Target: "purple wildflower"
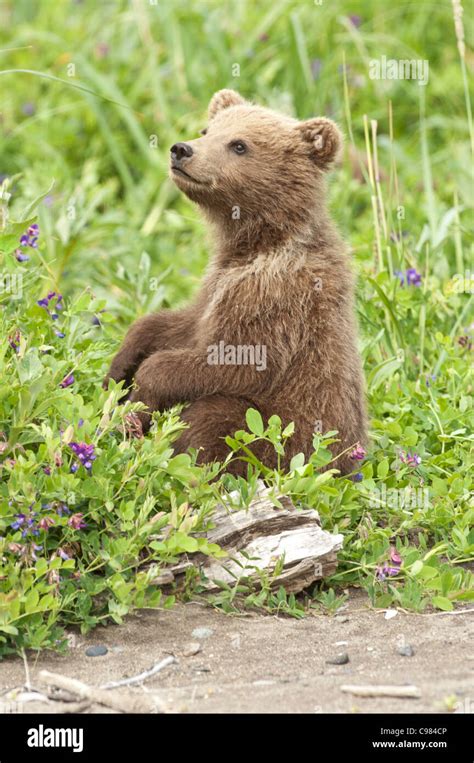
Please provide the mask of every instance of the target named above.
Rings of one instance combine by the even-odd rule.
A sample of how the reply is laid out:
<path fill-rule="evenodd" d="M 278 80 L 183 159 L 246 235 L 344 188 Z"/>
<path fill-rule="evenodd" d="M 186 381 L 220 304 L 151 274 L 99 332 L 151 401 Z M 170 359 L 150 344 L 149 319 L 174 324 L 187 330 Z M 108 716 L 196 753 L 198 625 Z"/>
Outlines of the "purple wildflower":
<path fill-rule="evenodd" d="M 20 343 L 21 335 L 19 331 L 16 331 L 15 335 L 10 335 L 8 338 L 8 342 L 11 348 L 17 353 L 19 352 L 20 348 Z"/>
<path fill-rule="evenodd" d="M 356 482 L 360 482 L 363 481 L 363 475 L 360 471 L 353 476 L 353 480 Z"/>
<path fill-rule="evenodd" d="M 68 515 L 70 514 L 70 510 L 65 503 L 59 503 L 56 510 L 56 512 L 61 518 L 64 514 Z"/>
<path fill-rule="evenodd" d="M 36 526 L 35 521 L 36 512 L 32 512 L 31 516 L 26 519 L 26 523 L 27 527 L 22 531 L 22 537 L 25 538 L 30 531 L 35 536 L 39 535 L 39 528 Z"/>
<path fill-rule="evenodd" d="M 49 529 L 49 527 L 55 524 L 54 519 L 53 519 L 49 517 L 42 517 L 38 523 L 39 527 L 43 530 L 47 532 Z"/>
<path fill-rule="evenodd" d="M 416 268 L 408 268 L 405 273 L 403 271 L 397 270 L 394 271 L 394 275 L 399 279 L 401 287 L 405 285 L 409 286 L 420 286 L 422 278 L 421 274 L 417 272 Z"/>
<path fill-rule="evenodd" d="M 60 546 L 58 549 L 58 553 L 61 559 L 65 561 L 69 560 L 71 558 Z"/>
<path fill-rule="evenodd" d="M 15 522 L 11 523 L 11 528 L 15 530 L 17 530 L 21 528 L 24 524 L 26 520 L 26 515 L 22 513 L 16 515 L 15 514 L 16 518 Z"/>
<path fill-rule="evenodd" d="M 383 581 L 388 575 L 389 577 L 396 576 L 399 572 L 399 567 L 392 567 L 386 563 L 381 567 L 377 567 L 376 575 L 378 580 Z"/>
<path fill-rule="evenodd" d="M 94 315 L 91 320 L 91 323 L 96 326 L 100 326 L 102 325 L 100 317 L 100 314 L 107 312 L 105 311 L 107 310 L 103 309 L 99 311 L 99 314 Z"/>
<path fill-rule="evenodd" d="M 92 444 L 88 444 L 84 442 L 72 442 L 69 446 L 73 451 L 82 465 L 88 470 L 90 470 L 92 466 L 92 462 L 96 459 L 95 450 L 95 446 Z"/>
<path fill-rule="evenodd" d="M 39 552 L 43 550 L 43 545 L 39 545 L 32 542 L 31 547 L 31 555 L 33 560 L 36 561 L 37 559 L 36 552 Z"/>
<path fill-rule="evenodd" d="M 53 291 L 48 293 L 46 297 L 41 299 L 37 301 L 38 306 L 43 307 L 47 310 L 48 314 L 52 315 L 50 311 L 50 304 L 53 299 L 56 299 L 55 310 L 61 310 L 63 307 L 62 303 L 63 297 L 62 295 Z M 57 313 L 53 314 L 57 317 Z"/>
<path fill-rule="evenodd" d="M 394 546 L 391 546 L 389 556 L 391 561 L 383 563 L 383 566 L 378 566 L 376 570 L 376 578 L 381 581 L 385 580 L 386 576 L 390 577 L 398 575 L 402 563 L 402 559 L 400 555 Z"/>
<path fill-rule="evenodd" d="M 394 546 L 391 546 L 390 551 L 390 559 L 392 563 L 401 567 L 402 559 L 399 553 Z"/>
<path fill-rule="evenodd" d="M 39 530 L 35 522 L 35 519 L 37 512 L 32 512 L 28 515 L 21 513 L 15 515 L 16 519 L 11 525 L 12 529 L 17 530 L 22 529 L 22 538 L 24 538 L 30 533 L 34 535 L 39 535 Z"/>
<path fill-rule="evenodd" d="M 358 28 L 361 24 L 362 20 L 360 15 L 355 14 L 353 14 L 349 16 L 349 20 L 354 27 Z"/>
<path fill-rule="evenodd" d="M 51 468 L 50 466 L 47 466 L 43 467 L 43 472 L 48 476 L 52 475 L 51 474 Z"/>
<path fill-rule="evenodd" d="M 15 251 L 15 257 L 18 262 L 24 262 L 29 261 L 30 257 L 26 254 L 25 255 L 19 247 Z"/>
<path fill-rule="evenodd" d="M 77 530 L 85 528 L 87 525 L 83 520 L 83 514 L 80 512 L 74 514 L 69 518 L 68 523 L 72 528 Z"/>
<path fill-rule="evenodd" d="M 65 377 L 64 378 L 59 385 L 62 388 L 66 388 L 70 386 L 74 383 L 75 379 L 73 373 L 69 374 Z"/>
<path fill-rule="evenodd" d="M 362 447 L 360 443 L 357 443 L 356 447 L 355 448 L 350 454 L 350 458 L 353 460 L 363 460 L 366 456 L 366 452 L 364 448 Z"/>
<path fill-rule="evenodd" d="M 65 337 L 65 333 L 60 331 L 61 330 L 55 329 L 54 332 L 57 337 L 62 339 L 63 338 Z"/>
<path fill-rule="evenodd" d="M 418 273 L 415 268 L 411 268 L 406 271 L 407 281 L 407 285 L 412 285 L 417 286 L 421 285 L 421 274 Z"/>
<path fill-rule="evenodd" d="M 418 454 L 414 453 L 407 452 L 401 451 L 399 455 L 400 460 L 405 464 L 415 467 L 421 464 L 421 458 Z"/>
<path fill-rule="evenodd" d="M 395 276 L 399 279 L 401 287 L 402 286 L 403 286 L 405 282 L 405 277 L 403 272 L 399 270 L 395 270 L 394 273 Z"/>
<path fill-rule="evenodd" d="M 20 247 L 29 247 L 34 249 L 38 248 L 39 227 L 36 223 L 28 227 L 27 232 L 22 235 L 20 239 Z M 15 253 L 16 258 L 20 261 L 24 261 L 29 258 L 17 249 Z"/>

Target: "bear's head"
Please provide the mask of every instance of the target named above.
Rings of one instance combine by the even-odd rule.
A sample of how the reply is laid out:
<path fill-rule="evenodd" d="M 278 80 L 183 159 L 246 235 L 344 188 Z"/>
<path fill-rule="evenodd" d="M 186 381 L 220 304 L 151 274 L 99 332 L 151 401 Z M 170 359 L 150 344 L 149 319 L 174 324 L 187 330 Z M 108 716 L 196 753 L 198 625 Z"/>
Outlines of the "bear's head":
<path fill-rule="evenodd" d="M 292 221 L 301 223 L 318 205 L 324 207 L 325 198 L 322 176 L 338 157 L 342 144 L 341 132 L 333 121 L 321 117 L 300 121 L 252 104 L 232 90 L 220 90 L 212 97 L 208 110 L 208 125 L 199 138 L 174 144 L 171 148 L 170 175 L 178 187 L 192 200 L 198 203 L 215 217 L 244 222 L 260 220 L 266 225 L 285 227 Z"/>

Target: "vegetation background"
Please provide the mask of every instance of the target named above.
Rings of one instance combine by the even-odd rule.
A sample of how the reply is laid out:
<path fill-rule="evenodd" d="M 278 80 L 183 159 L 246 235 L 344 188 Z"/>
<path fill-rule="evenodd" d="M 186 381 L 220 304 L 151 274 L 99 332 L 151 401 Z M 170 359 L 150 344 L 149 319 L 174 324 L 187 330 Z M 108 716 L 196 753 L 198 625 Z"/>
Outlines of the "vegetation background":
<path fill-rule="evenodd" d="M 254 606 L 301 616 L 309 606 L 332 612 L 343 602 L 347 585 L 364 586 L 370 605 L 450 609 L 473 598 L 472 409 L 473 282 L 472 179 L 474 137 L 468 83 L 472 62 L 472 20 L 457 1 L 417 2 L 274 0 L 130 0 L 17 0 L 0 3 L 0 172 L 2 180 L 0 234 L 0 655 L 26 647 L 63 647 L 65 626 L 78 625 L 85 631 L 109 619 L 119 621 L 133 606 L 172 606 L 152 582 L 160 565 L 187 552 L 219 553 L 190 534 L 205 528 L 216 502 L 235 488 L 235 505 L 247 505 L 262 473 L 277 492 L 288 492 L 299 505 L 316 507 L 326 529 L 344 533 L 344 548 L 335 577 L 299 599 L 271 589 L 271 580 L 262 578 L 260 591 L 248 583 L 246 569 L 234 587 L 224 587 L 213 602 L 227 611 Z M 146 312 L 183 303 L 195 292 L 209 256 L 209 243 L 199 213 L 166 177 L 171 143 L 196 136 L 205 125 L 206 106 L 214 91 L 231 86 L 250 99 L 301 118 L 326 114 L 341 123 L 347 138 L 346 157 L 330 183 L 332 212 L 350 245 L 359 279 L 357 303 L 371 423 L 371 446 L 365 458 L 355 459 L 353 479 L 318 474 L 318 467 L 329 460 L 328 438 L 315 436 L 315 454 L 307 465 L 297 457 L 289 473 L 270 472 L 250 457 L 248 481 L 236 481 L 215 467 L 197 468 L 191 456 L 172 457 L 170 445 L 180 427 L 178 410 L 157 416 L 154 432 L 143 440 L 129 439 L 122 428 L 129 406 L 117 406 L 119 390 L 103 391 L 100 384 L 112 354 L 130 322 Z M 385 57 L 429 62 L 429 82 L 369 78 L 371 61 Z M 248 419 L 250 434 L 235 439 L 236 458 L 257 437 L 268 437 L 280 449 L 285 439 L 275 418 L 268 427 L 254 412 Z M 189 578 L 187 595 L 200 595 L 198 573 Z"/>

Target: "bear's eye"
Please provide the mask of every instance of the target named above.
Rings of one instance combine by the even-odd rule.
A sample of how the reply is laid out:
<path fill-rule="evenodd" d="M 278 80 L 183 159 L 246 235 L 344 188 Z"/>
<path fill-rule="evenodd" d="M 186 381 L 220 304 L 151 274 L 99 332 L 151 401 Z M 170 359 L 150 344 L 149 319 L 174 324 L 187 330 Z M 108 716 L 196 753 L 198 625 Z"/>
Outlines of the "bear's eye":
<path fill-rule="evenodd" d="M 247 147 L 243 141 L 234 141 L 229 144 L 231 149 L 237 154 L 240 155 L 244 154 L 247 150 Z"/>

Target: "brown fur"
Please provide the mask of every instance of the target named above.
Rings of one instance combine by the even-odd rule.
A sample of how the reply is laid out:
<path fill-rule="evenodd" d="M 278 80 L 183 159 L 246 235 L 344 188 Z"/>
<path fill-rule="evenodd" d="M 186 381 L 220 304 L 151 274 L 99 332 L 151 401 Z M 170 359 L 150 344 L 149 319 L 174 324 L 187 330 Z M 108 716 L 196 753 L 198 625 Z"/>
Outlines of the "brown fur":
<path fill-rule="evenodd" d="M 353 281 L 345 247 L 328 216 L 323 172 L 337 159 L 341 146 L 341 135 L 335 123 L 321 117 L 301 122 L 249 103 L 231 90 L 216 92 L 209 106 L 209 126 L 205 135 L 188 143 L 194 153 L 179 163 L 188 176 L 173 168 L 170 175 L 181 190 L 202 208 L 216 236 L 216 254 L 193 305 L 179 311 L 163 311 L 139 320 L 131 328 L 109 371 L 110 378 L 136 384 L 130 399 L 144 401 L 152 412 L 180 403 L 190 403 L 182 416 L 189 425 L 176 444 L 177 453 L 191 446 L 200 449 L 200 461 L 223 460 L 228 453 L 223 437 L 245 427 L 245 413 L 248 407 L 258 408 L 265 419 L 276 412 L 284 422 L 295 421 L 295 434 L 287 445 L 286 462 L 298 451 L 310 455 L 317 420 L 321 422 L 323 431 L 338 429 L 340 440 L 333 453 L 345 452 L 334 464 L 343 472 L 353 471 L 350 448 L 367 440 L 362 370 L 357 349 L 353 302 Z M 227 345 L 266 345 L 266 370 L 258 370 L 256 365 L 209 365 L 208 348 L 222 341 Z M 274 450 L 262 446 L 256 451 L 271 467 L 275 462 Z M 245 141 L 247 152 L 237 156 L 231 145 L 233 141 Z M 243 463 L 230 467 L 235 473 L 244 473 Z M 145 426 L 150 416 L 140 416 Z"/>

